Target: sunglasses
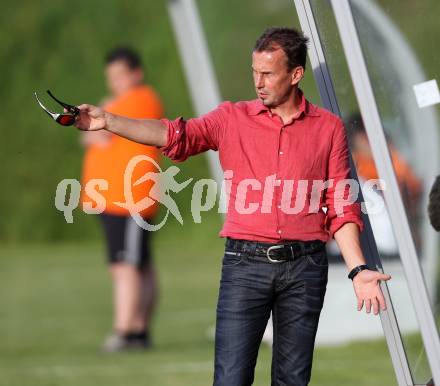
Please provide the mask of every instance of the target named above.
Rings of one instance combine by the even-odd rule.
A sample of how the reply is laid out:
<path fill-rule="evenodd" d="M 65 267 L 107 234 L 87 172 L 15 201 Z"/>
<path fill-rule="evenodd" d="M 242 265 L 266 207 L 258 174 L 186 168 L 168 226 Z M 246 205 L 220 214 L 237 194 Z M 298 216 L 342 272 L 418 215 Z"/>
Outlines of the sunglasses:
<path fill-rule="evenodd" d="M 75 118 L 79 115 L 80 111 L 78 107 L 65 103 L 56 98 L 48 89 L 47 92 L 51 98 L 52 98 L 64 108 L 67 112 L 59 114 L 60 113 L 55 113 L 46 108 L 42 103 L 38 97 L 37 92 L 33 92 L 38 103 L 43 110 L 49 115 L 58 123 L 64 126 L 69 126 L 74 124 Z"/>

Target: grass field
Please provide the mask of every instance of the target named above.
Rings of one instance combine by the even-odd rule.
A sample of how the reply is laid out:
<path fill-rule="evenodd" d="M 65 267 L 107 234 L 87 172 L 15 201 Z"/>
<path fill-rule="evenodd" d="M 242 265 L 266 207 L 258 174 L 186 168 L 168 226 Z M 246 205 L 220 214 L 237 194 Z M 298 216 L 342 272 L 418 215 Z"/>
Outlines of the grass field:
<path fill-rule="evenodd" d="M 171 243 L 159 236 L 155 242 L 156 260 L 160 276 L 161 299 L 154 325 L 154 350 L 143 353 L 107 355 L 99 353 L 99 346 L 111 327 L 110 283 L 103 262 L 103 250 L 100 244 L 85 244 L 38 245 L 0 249 L 0 343 L 0 386 L 106 385 L 205 386 L 212 383 L 213 363 L 213 342 L 209 339 L 207 331 L 214 324 L 216 299 L 218 288 L 222 243 L 220 239 L 194 240 L 191 235 L 184 239 L 178 233 Z M 379 341 L 330 348 L 317 348 L 311 385 L 341 386 L 364 385 L 395 385 L 394 375 L 385 342 Z M 270 385 L 270 348 L 262 346 L 256 371 L 256 386 Z"/>

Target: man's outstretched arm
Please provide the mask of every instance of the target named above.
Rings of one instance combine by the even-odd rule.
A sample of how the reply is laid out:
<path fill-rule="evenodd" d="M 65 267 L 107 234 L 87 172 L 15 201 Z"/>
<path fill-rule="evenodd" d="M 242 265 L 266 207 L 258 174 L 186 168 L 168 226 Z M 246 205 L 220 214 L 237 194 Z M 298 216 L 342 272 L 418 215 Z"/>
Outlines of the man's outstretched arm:
<path fill-rule="evenodd" d="M 160 120 L 150 119 L 132 119 L 116 115 L 109 113 L 98 107 L 92 105 L 84 104 L 79 106 L 80 112 L 76 120 L 75 125 L 79 130 L 87 131 L 106 130 L 125 138 L 142 144 L 160 147 L 165 146 L 167 142 L 167 127 Z"/>

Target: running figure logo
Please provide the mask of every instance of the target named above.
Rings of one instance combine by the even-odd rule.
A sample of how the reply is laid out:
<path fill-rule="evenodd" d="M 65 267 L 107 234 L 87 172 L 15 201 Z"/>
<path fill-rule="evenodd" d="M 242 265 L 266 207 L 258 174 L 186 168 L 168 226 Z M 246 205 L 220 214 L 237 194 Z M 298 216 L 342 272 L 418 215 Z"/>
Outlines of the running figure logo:
<path fill-rule="evenodd" d="M 146 155 L 139 155 L 132 158 L 128 164 L 124 174 L 124 191 L 125 203 L 116 202 L 115 204 L 128 210 L 131 216 L 139 226 L 148 231 L 154 231 L 160 229 L 165 223 L 170 213 L 178 220 L 180 224 L 183 224 L 183 219 L 176 203 L 169 193 L 169 191 L 176 193 L 181 191 L 190 184 L 193 179 L 193 177 L 181 183 L 176 182 L 175 177 L 180 171 L 178 167 L 173 165 L 163 171 L 158 163 L 153 159 Z M 138 202 L 134 203 L 131 189 L 133 172 L 138 163 L 145 161 L 149 162 L 155 166 L 158 172 L 149 172 L 133 183 L 134 187 L 146 181 L 153 181 L 153 185 L 149 192 L 149 196 L 144 198 Z M 167 209 L 166 214 L 159 224 L 149 224 L 139 213 L 156 202 L 163 204 Z"/>

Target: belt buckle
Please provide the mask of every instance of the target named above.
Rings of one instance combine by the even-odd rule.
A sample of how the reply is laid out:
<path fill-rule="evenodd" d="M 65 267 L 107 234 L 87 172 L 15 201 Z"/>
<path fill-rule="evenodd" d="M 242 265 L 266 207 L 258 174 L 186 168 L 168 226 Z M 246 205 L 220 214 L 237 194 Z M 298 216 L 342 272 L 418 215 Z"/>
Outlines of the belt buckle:
<path fill-rule="evenodd" d="M 284 245 L 273 245 L 268 248 L 266 252 L 266 255 L 268 259 L 271 263 L 280 263 L 284 261 L 286 260 L 282 260 L 272 259 L 270 256 L 270 251 L 274 249 L 277 249 L 284 248 Z"/>

